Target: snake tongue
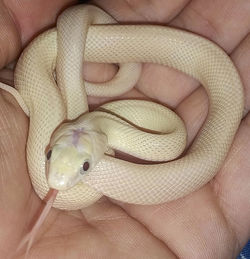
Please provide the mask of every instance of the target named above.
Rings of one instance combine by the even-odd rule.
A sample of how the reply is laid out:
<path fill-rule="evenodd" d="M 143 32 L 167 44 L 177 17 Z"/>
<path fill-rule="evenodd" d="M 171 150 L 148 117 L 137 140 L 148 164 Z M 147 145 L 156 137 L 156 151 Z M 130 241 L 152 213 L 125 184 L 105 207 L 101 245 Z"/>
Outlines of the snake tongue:
<path fill-rule="evenodd" d="M 27 258 L 28 254 L 33 242 L 35 237 L 37 233 L 41 227 L 47 216 L 50 211 L 58 192 L 57 190 L 52 189 L 51 188 L 44 199 L 45 204 L 42 205 L 40 214 L 37 219 L 35 223 L 29 233 L 22 239 L 17 248 L 16 252 L 20 251 L 27 243 L 26 253 L 25 254 L 25 258 Z"/>

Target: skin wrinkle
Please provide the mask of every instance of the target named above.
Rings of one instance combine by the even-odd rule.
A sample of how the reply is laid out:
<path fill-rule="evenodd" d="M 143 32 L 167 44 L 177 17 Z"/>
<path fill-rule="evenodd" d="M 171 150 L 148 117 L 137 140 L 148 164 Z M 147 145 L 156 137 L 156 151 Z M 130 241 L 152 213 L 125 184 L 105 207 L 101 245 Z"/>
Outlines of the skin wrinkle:
<path fill-rule="evenodd" d="M 46 234 L 46 239 L 51 238 L 51 239 L 55 239 L 59 237 L 62 238 L 60 237 L 67 239 L 68 239 L 70 235 L 78 234 L 82 232 L 85 228 L 82 224 L 78 224 L 80 225 L 75 225 L 75 226 L 70 228 L 70 231 L 66 232 L 68 233 L 66 234 L 65 235 L 63 229 L 60 231 L 55 235 L 50 235 L 46 233 L 48 232 L 44 233 Z"/>
<path fill-rule="evenodd" d="M 221 231 L 217 230 L 217 236 L 219 235 L 222 237 L 220 238 L 218 243 L 220 244 L 224 244 L 229 242 L 225 242 L 225 238 L 226 239 L 230 238 L 230 243 L 234 244 L 233 243 L 234 238 L 230 237 L 230 235 L 228 235 L 228 232 L 233 233 L 232 230 L 233 229 L 229 226 L 227 221 L 225 217 L 223 217 L 223 222 L 229 227 L 227 228 L 223 228 L 227 231 L 226 232 L 224 235 Z M 218 229 L 219 229 L 220 229 L 220 224 L 216 224 L 218 225 Z M 204 243 L 204 247 L 206 250 L 206 243 Z M 234 235 L 236 238 L 235 234 L 234 232 Z M 200 256 L 202 257 L 202 253 Z M 217 205 L 219 206 L 218 202 Z M 212 257 L 212 254 L 211 255 Z"/>
<path fill-rule="evenodd" d="M 206 18 L 204 15 L 200 14 L 199 13 L 199 12 L 195 10 L 195 8 L 190 7 L 190 10 L 194 11 L 192 12 L 196 14 L 196 16 L 200 17 L 203 22 L 204 22 L 206 28 L 207 26 L 208 30 L 209 32 L 210 30 L 210 34 L 208 38 L 212 38 L 216 37 L 216 36 L 218 33 L 216 26 L 214 26 L 213 22 Z"/>
<path fill-rule="evenodd" d="M 180 0 L 181 6 L 180 4 L 176 5 L 174 9 L 172 9 L 172 14 L 168 13 L 167 17 L 164 19 L 164 23 L 171 24 L 171 21 L 179 14 L 177 13 L 181 13 L 183 9 L 185 9 L 192 0 Z M 149 0 L 152 2 L 155 0 Z"/>
<path fill-rule="evenodd" d="M 75 220 L 74 221 L 70 220 L 72 219 L 71 215 L 69 215 L 66 213 L 59 213 L 55 215 L 57 215 L 57 219 L 53 225 L 50 227 L 57 229 L 56 234 L 59 230 L 59 233 L 67 231 L 70 231 L 72 227 L 79 226 L 84 229 L 88 227 L 88 225 L 86 225 L 87 222 L 84 216 L 80 210 L 76 210 L 78 211 L 74 211 L 79 213 L 79 217 L 77 218 L 74 217 Z M 62 226 L 61 221 L 64 221 L 68 223 L 68 224 L 63 225 L 63 228 Z M 50 229 L 47 234 L 51 235 L 50 234 Z M 52 233 L 54 234 L 53 231 Z"/>
<path fill-rule="evenodd" d="M 80 210 L 82 214 L 85 218 L 87 221 L 91 221 L 91 222 L 108 220 L 109 221 L 124 219 L 129 219 L 129 216 L 122 210 L 115 209 L 116 213 L 115 213 L 111 215 L 108 213 L 111 209 L 113 207 L 109 205 L 109 199 L 105 197 L 103 197 L 95 204 L 94 204 L 89 207 Z M 97 216 L 93 216 L 93 213 L 95 210 L 97 213 L 94 214 Z M 105 214 L 100 212 L 104 210 L 105 210 Z M 100 204 L 99 207 L 98 207 L 98 203 Z M 98 209 L 97 211 L 96 210 L 97 207 Z"/>
<path fill-rule="evenodd" d="M 233 223 L 243 228 L 246 227 L 241 224 L 240 225 L 240 221 L 236 220 L 236 218 L 229 214 L 224 217 L 225 218 L 225 222 L 228 224 L 228 228 L 231 229 L 231 230 L 238 242 L 238 248 L 241 247 L 240 243 L 237 237 L 238 236 L 236 232 L 229 226 L 232 225 L 228 222 L 235 222 Z M 220 197 L 218 204 L 221 208 L 225 208 L 226 207 L 233 211 L 234 207 L 228 202 L 225 195 L 221 194 Z"/>
<path fill-rule="evenodd" d="M 125 0 L 125 1 L 132 12 L 133 12 L 138 16 L 139 16 L 144 19 L 145 19 L 146 22 L 151 20 L 149 19 L 151 18 L 147 17 L 147 15 L 142 12 L 142 13 L 138 10 L 137 9 L 139 8 L 134 8 L 134 0 Z"/>
<path fill-rule="evenodd" d="M 116 243 L 110 239 L 109 235 L 106 234 L 105 231 L 103 231 L 94 224 L 92 223 L 95 223 L 91 221 L 89 222 L 88 220 L 89 225 L 91 226 L 94 231 L 98 232 L 98 235 L 102 234 L 102 235 L 108 243 L 109 245 L 110 243 L 111 247 L 116 247 Z M 123 252 L 119 246 L 118 249 L 118 250 Z"/>
<path fill-rule="evenodd" d="M 243 149 L 245 149 L 245 147 L 241 145 L 236 146 L 238 147 L 233 147 L 231 148 L 231 152 L 227 159 L 226 160 L 223 166 L 223 172 L 226 171 L 227 168 L 231 166 L 231 162 L 233 162 L 233 161 L 238 154 L 240 153 L 244 154 Z M 250 137 L 249 137 L 244 141 L 250 141 Z"/>
<path fill-rule="evenodd" d="M 88 222 L 95 222 L 110 221 L 114 221 L 126 219 L 130 218 L 127 216 L 129 215 L 122 215 L 118 216 L 111 216 L 111 217 L 109 216 L 105 217 L 101 216 L 97 216 L 90 219 L 92 220 L 88 220 Z"/>
<path fill-rule="evenodd" d="M 232 14 L 238 11 L 237 9 L 238 5 L 235 3 L 238 3 L 238 0 L 235 0 L 233 6 L 235 7 L 230 9 L 230 8 L 229 4 L 227 7 L 227 5 L 223 6 L 226 10 L 227 16 L 226 14 L 225 18 L 223 22 L 222 20 L 222 25 L 224 21 L 227 20 L 226 18 L 229 18 L 234 15 Z M 245 35 L 244 33 L 240 39 L 241 42 L 247 35 L 247 31 L 245 31 Z M 233 47 L 235 48 L 232 48 L 230 53 L 232 53 L 235 49 L 236 48 L 238 47 L 237 44 Z M 237 30 L 238 26 L 235 26 L 235 27 L 231 29 L 233 30 Z M 249 18 L 248 27 L 249 25 L 248 30 L 249 33 L 250 28 L 249 24 L 250 20 Z M 250 5 L 249 6 L 250 8 Z M 239 11 L 240 13 L 240 10 Z"/>
<path fill-rule="evenodd" d="M 139 7 L 138 9 L 138 6 L 136 6 L 136 1 L 132 0 L 126 0 L 127 3 L 132 11 L 133 11 L 147 22 L 149 22 L 155 19 L 160 20 L 156 18 L 158 17 L 151 16 L 150 14 L 154 13 L 154 6 L 150 0 L 145 0 L 146 4 L 143 5 L 147 5 L 151 10 L 152 11 L 148 14 L 149 13 L 144 13 L 143 11 L 141 12 Z M 162 20 L 159 21 L 162 23 Z M 135 8 L 134 6 L 135 6 L 137 7 Z"/>
<path fill-rule="evenodd" d="M 223 1 L 216 0 L 213 5 L 211 1 L 199 0 L 194 0 L 190 2 L 190 3 L 181 15 L 176 18 L 173 22 L 173 24 L 195 32 L 204 36 L 215 42 L 225 50 L 229 53 L 231 53 L 242 39 L 244 38 L 247 32 L 249 32 L 249 16 L 248 12 L 250 6 L 248 1 L 241 1 L 241 4 L 237 3 L 240 1 L 234 1 L 231 0 L 224 4 Z M 203 23 L 204 19 L 213 26 L 217 33 L 213 33 L 213 29 L 207 27 L 206 21 L 203 29 Z M 198 12 L 196 16 L 193 17 L 190 13 L 194 13 L 194 10 Z M 238 17 L 241 17 L 241 20 L 237 20 L 234 14 L 238 14 Z M 214 5 L 220 11 L 214 12 Z M 197 16 L 205 18 L 203 19 L 196 19 Z M 245 26 L 240 26 L 242 22 Z M 237 37 L 238 41 L 233 40 Z M 230 7 L 232 11 L 230 13 Z M 248 29 L 241 29 L 246 28 Z"/>
<path fill-rule="evenodd" d="M 238 252 L 242 246 L 242 244 L 240 244 L 240 241 L 236 232 L 233 228 L 231 224 L 230 223 L 231 221 L 229 216 L 225 214 L 222 214 L 222 215 L 227 226 L 230 233 L 232 233 L 233 237 L 231 238 L 234 239 L 234 242 L 233 242 L 235 246 L 231 246 L 231 247 L 233 250 L 233 254 L 235 255 L 237 254 L 237 250 Z M 223 204 L 223 199 L 222 197 L 224 196 L 220 196 L 220 198 L 217 203 L 219 207 L 223 210 L 223 209 L 221 205 L 222 202 Z M 223 205 L 226 205 L 225 201 Z M 230 219 L 230 222 L 229 221 Z"/>
<path fill-rule="evenodd" d="M 186 150 L 188 148 L 199 132 L 206 118 L 207 112 L 208 114 L 208 109 L 209 105 L 207 95 L 204 95 L 204 91 L 205 92 L 203 88 L 199 87 L 192 92 L 192 94 L 188 95 L 176 108 L 175 110 L 179 116 L 181 116 L 186 126 L 188 134 L 188 138 Z M 193 116 L 192 120 L 186 120 L 185 111 L 186 113 L 186 107 L 191 101 L 193 107 L 197 107 L 195 110 L 199 112 L 193 112 Z"/>
<path fill-rule="evenodd" d="M 44 235 L 44 238 L 38 243 L 40 247 L 46 247 L 47 245 L 51 245 L 52 242 L 53 246 L 56 245 L 60 246 L 62 243 L 66 243 L 68 240 L 68 245 L 70 242 L 71 237 L 79 235 L 81 235 L 81 233 L 85 231 L 85 230 L 82 226 L 77 226 L 78 229 L 77 230 L 75 226 L 72 231 L 71 229 L 66 235 L 63 231 L 59 232 L 55 235 L 47 235 L 49 234 Z M 89 227 L 86 231 L 90 232 L 90 228 Z M 93 229 L 91 230 L 92 232 L 93 230 Z"/>
<path fill-rule="evenodd" d="M 191 9 L 191 14 L 188 14 L 188 15 L 192 21 L 194 13 L 195 15 L 195 16 L 199 17 L 202 22 L 202 25 L 205 26 L 205 31 L 210 33 L 203 35 L 204 36 L 209 39 L 211 39 L 216 38 L 217 32 L 218 34 L 216 26 L 214 26 L 212 21 L 211 21 L 202 14 L 198 12 L 191 4 L 189 7 L 190 11 Z M 203 34 L 199 34 L 201 35 Z"/>
<path fill-rule="evenodd" d="M 182 1 L 182 4 L 179 10 L 178 11 L 180 12 L 177 12 L 177 7 L 176 10 L 174 13 L 176 13 L 170 18 L 169 19 L 167 22 L 171 25 L 172 20 L 173 20 L 178 17 L 178 14 L 181 14 L 184 9 L 187 8 L 187 7 L 190 3 L 192 0 L 186 0 Z M 183 3 L 184 1 L 184 5 Z"/>
<path fill-rule="evenodd" d="M 105 233 L 105 231 L 100 230 L 100 228 L 97 229 L 106 237 L 106 238 L 110 243 L 113 247 L 113 245 L 116 246 L 116 242 L 110 239 L 109 235 Z M 131 255 L 130 251 L 128 251 L 124 250 L 124 249 L 123 247 L 119 247 L 118 251 L 121 251 L 122 253 L 126 253 L 124 254 L 128 256 L 126 257 L 127 259 L 130 255 L 131 257 Z M 135 246 L 135 244 L 136 243 L 132 242 L 133 246 Z M 146 228 L 145 230 L 147 231 Z M 127 242 L 126 245 L 127 247 Z M 138 224 L 140 224 L 139 222 Z"/>
<path fill-rule="evenodd" d="M 78 210 L 74 211 L 65 211 L 65 214 L 71 217 L 75 217 L 73 218 L 77 219 L 82 222 L 83 217 L 82 213 Z"/>
<path fill-rule="evenodd" d="M 225 214 L 225 219 L 228 225 L 228 228 L 231 229 L 232 232 L 236 240 L 236 244 L 235 251 L 240 250 L 240 248 L 244 246 L 246 242 L 247 241 L 241 242 L 241 240 L 239 238 L 239 232 L 245 233 L 246 228 L 245 224 L 242 224 L 242 222 L 238 220 L 237 219 L 237 214 L 235 211 L 235 206 L 231 205 L 230 203 L 226 201 L 226 196 L 222 194 L 221 193 L 220 200 L 220 204 L 222 209 L 225 210 L 227 209 L 232 212 L 230 213 Z M 237 226 L 237 231 L 234 230 L 234 227 Z M 247 237 L 244 233 L 244 235 L 247 239 Z"/>

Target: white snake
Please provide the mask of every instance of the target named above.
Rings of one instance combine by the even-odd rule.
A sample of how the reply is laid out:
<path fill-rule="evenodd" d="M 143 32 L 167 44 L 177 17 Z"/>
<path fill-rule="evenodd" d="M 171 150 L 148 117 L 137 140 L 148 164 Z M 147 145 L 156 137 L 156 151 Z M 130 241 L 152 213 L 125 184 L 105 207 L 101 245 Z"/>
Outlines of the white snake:
<path fill-rule="evenodd" d="M 40 35 L 25 49 L 18 62 L 15 72 L 15 85 L 24 101 L 15 93 L 19 103 L 30 118 L 29 134 L 27 145 L 27 161 L 33 188 L 42 199 L 50 187 L 60 190 L 53 207 L 64 209 L 77 209 L 90 205 L 103 195 L 122 201 L 137 204 L 155 204 L 179 198 L 199 188 L 213 178 L 225 159 L 242 117 L 243 109 L 243 90 L 238 74 L 230 59 L 219 47 L 207 40 L 196 35 L 164 26 L 142 25 L 117 25 L 112 17 L 96 7 L 83 5 L 69 8 L 59 16 L 57 27 Z M 210 101 L 209 114 L 195 141 L 185 155 L 180 157 L 181 152 L 185 149 L 186 132 L 182 121 L 172 112 L 161 105 L 146 101 L 132 100 L 117 101 L 106 104 L 96 111 L 89 113 L 85 88 L 82 76 L 82 61 L 120 63 L 119 73 L 108 83 L 101 85 L 90 85 L 85 83 L 87 94 L 101 96 L 115 96 L 125 92 L 133 87 L 140 75 L 141 68 L 140 63 L 149 62 L 170 66 L 184 72 L 200 81 L 206 90 Z M 112 150 L 118 150 L 154 163 L 137 164 L 112 157 Z M 46 152 L 50 157 L 48 165 L 48 181 L 46 175 Z M 65 120 L 75 120 L 72 122 L 60 125 Z M 92 25 L 112 23 L 115 25 Z"/>

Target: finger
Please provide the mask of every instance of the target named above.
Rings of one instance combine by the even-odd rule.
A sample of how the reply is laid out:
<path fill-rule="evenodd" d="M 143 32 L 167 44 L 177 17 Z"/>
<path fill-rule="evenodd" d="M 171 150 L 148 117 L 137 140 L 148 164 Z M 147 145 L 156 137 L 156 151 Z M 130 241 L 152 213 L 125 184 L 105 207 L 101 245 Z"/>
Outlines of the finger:
<path fill-rule="evenodd" d="M 170 107 L 174 108 L 182 101 L 193 91 L 199 86 L 199 83 L 194 79 L 181 72 L 174 69 L 168 68 L 164 66 L 153 64 L 144 64 L 141 76 L 137 84 L 136 88 L 145 95 L 151 98 L 159 101 L 163 104 L 167 104 Z"/>
<path fill-rule="evenodd" d="M 249 112 L 250 106 L 250 75 L 249 71 L 250 63 L 250 34 L 247 35 L 247 36 L 239 45 L 233 52 L 231 56 L 232 59 L 238 69 L 239 72 L 244 86 L 245 94 L 245 110 Z"/>
<path fill-rule="evenodd" d="M 121 22 L 154 22 L 165 23 L 172 19 L 173 17 L 181 11 L 190 0 L 182 0 L 172 1 L 156 0 L 158 1 L 152 0 L 121 0 L 95 0 L 94 3 L 101 7 L 109 13 L 116 19 Z"/>
<path fill-rule="evenodd" d="M 240 246 L 243 246 L 250 236 L 250 226 L 249 222 L 250 214 L 250 204 L 249 200 L 250 186 L 249 161 L 248 156 L 250 149 L 250 125 L 250 115 L 248 114 L 242 122 L 239 130 L 236 136 L 230 152 L 222 169 L 213 182 L 214 189 L 220 201 L 220 205 L 225 213 L 227 220 L 233 227 L 238 239 Z M 231 56 L 239 71 L 245 90 L 245 111 L 249 111 L 250 101 L 250 81 L 249 72 L 250 58 L 249 54 L 250 46 L 250 36 L 248 35 L 233 52 Z"/>
<path fill-rule="evenodd" d="M 15 85 L 14 84 L 14 74 L 12 69 L 6 68 L 1 70 L 0 71 L 0 82 L 7 84 L 11 86 Z"/>
<path fill-rule="evenodd" d="M 46 0 L 37 0 L 36 2 L 23 0 L 19 1 L 13 0 L 5 1 L 7 7 L 11 12 L 16 23 L 16 25 L 19 29 L 21 37 L 22 44 L 26 44 L 30 39 L 34 37 L 34 35 L 46 28 L 50 27 L 54 24 L 59 13 L 68 6 L 76 2 L 77 1 L 69 0 L 54 1 Z"/>
<path fill-rule="evenodd" d="M 28 121 L 15 100 L 12 96 L 0 89 L 0 181 L 0 205 L 1 209 L 0 236 L 4 237 L 1 241 L 0 245 L 1 249 L 1 255 L 8 254 L 13 250 L 20 237 L 23 230 L 26 223 L 29 222 L 34 212 L 38 207 L 40 201 L 32 190 L 31 185 L 27 171 L 25 150 L 27 138 L 28 125 Z M 35 6 L 33 1 L 5 1 L 5 6 L 1 0 L 0 5 L 0 29 L 1 33 L 0 46 L 0 67 L 2 67 L 17 57 L 24 41 L 21 41 L 22 35 L 24 36 L 23 40 L 28 38 L 44 26 L 48 24 L 44 18 L 47 14 L 40 13 L 39 17 L 33 16 L 33 20 L 31 20 L 24 26 L 19 26 L 20 13 L 32 12 L 32 6 Z M 40 19 L 40 25 L 34 26 L 36 19 Z M 27 22 L 25 14 L 21 23 Z M 35 8 L 40 11 L 39 5 Z M 45 0 L 42 4 L 46 5 Z"/>
<path fill-rule="evenodd" d="M 69 258 L 75 257 L 69 253 L 72 251 L 76 253 L 78 251 L 86 257 L 90 258 L 94 257 L 107 258 L 126 258 L 128 254 L 132 258 L 176 258 L 163 243 L 156 238 L 142 225 L 127 215 L 123 210 L 106 199 L 102 198 L 94 204 L 81 210 L 81 216 L 78 211 L 70 212 L 62 212 L 55 214 L 46 221 L 47 226 L 43 226 L 42 235 L 38 242 L 34 246 L 31 250 L 31 254 L 36 254 L 39 250 L 39 255 L 57 254 L 59 259 L 65 255 L 65 248 Z M 70 241 L 65 243 L 65 238 Z"/>
<path fill-rule="evenodd" d="M 0 236 L 4 237 L 0 240 L 1 254 L 1 258 L 4 254 L 9 255 L 10 251 L 13 251 L 14 245 L 18 242 L 18 238 L 20 238 L 25 223 L 29 220 L 34 208 L 33 203 L 35 195 L 31 195 L 31 185 L 27 171 L 26 162 L 25 149 L 27 137 L 27 129 L 28 124 L 27 119 L 24 114 L 18 106 L 18 104 L 13 104 L 13 98 L 2 90 L 0 90 L 0 169 L 0 205 L 1 209 Z M 26 201 L 30 198 L 31 210 L 26 211 L 27 207 Z M 10 240 L 10 242 L 6 242 L 6 240 Z"/>
<path fill-rule="evenodd" d="M 1 32 L 0 45 L 0 69 L 18 56 L 23 45 L 28 41 L 38 32 L 49 26 L 54 23 L 57 16 L 60 11 L 73 1 L 69 0 L 57 1 L 50 1 L 48 0 L 44 1 L 40 0 L 35 2 L 29 1 L 18 1 L 12 0 L 8 1 L 0 1 L 0 28 Z"/>
<path fill-rule="evenodd" d="M 212 193 L 209 184 L 198 191 L 191 194 L 182 199 L 168 203 L 152 206 L 141 206 L 125 204 L 119 204 L 129 215 L 142 223 L 155 236 L 161 240 L 176 254 L 178 258 L 231 258 L 234 251 L 229 251 L 228 246 L 233 250 L 235 241 L 231 235 L 231 231 L 228 227 Z"/>
<path fill-rule="evenodd" d="M 16 57 L 20 51 L 21 47 L 20 32 L 17 27 L 15 23 L 15 21 L 9 10 L 5 5 L 3 1 L 0 1 L 0 28 L 1 32 L 0 43 L 0 69 Z"/>
<path fill-rule="evenodd" d="M 171 251 L 156 238 L 142 225 L 135 220 L 130 217 L 119 207 L 111 203 L 111 202 L 104 198 L 92 205 L 86 208 L 82 209 L 82 213 L 89 224 L 108 238 L 109 242 L 113 244 L 113 246 L 129 254 L 133 251 L 133 258 L 176 258 Z"/>
<path fill-rule="evenodd" d="M 216 42 L 228 52 L 232 51 L 246 35 L 250 29 L 250 6 L 248 1 L 214 1 L 196 0 L 190 2 L 176 18 L 171 23 L 172 26 L 179 27 L 204 36 L 211 40 Z M 187 96 L 197 87 L 198 83 L 188 77 L 176 72 L 153 65 L 147 65 L 138 84 L 138 89 L 143 93 L 147 95 L 152 96 L 162 102 L 174 107 Z M 171 82 L 175 82 L 175 87 L 171 86 Z M 245 55 L 245 62 L 249 55 Z M 242 45 L 242 49 L 246 49 L 247 42 L 244 48 Z M 249 82 L 248 77 L 245 81 Z M 247 66 L 245 66 L 245 71 L 247 70 Z M 245 63 L 243 60 L 240 64 Z M 237 18 L 241 16 L 241 20 Z"/>
<path fill-rule="evenodd" d="M 4 192 L 5 194 L 6 189 L 15 190 L 15 186 L 17 185 L 19 180 L 21 180 L 20 187 L 21 188 L 23 181 L 26 182 L 25 179 L 20 179 L 21 176 L 20 171 L 26 171 L 25 158 L 25 143 L 27 139 L 27 117 L 22 113 L 20 108 L 17 103 L 14 106 L 12 103 L 12 99 L 10 95 L 2 90 L 1 91 L 0 99 L 1 97 L 0 106 L 0 127 L 1 137 L 0 139 L 1 143 L 0 148 L 1 161 L 0 159 L 1 167 L 1 177 L 2 175 L 1 183 L 4 188 L 0 188 L 0 192 Z"/>
<path fill-rule="evenodd" d="M 241 0 L 242 1 L 226 0 L 217 0 L 213 1 L 201 0 L 192 0 L 186 7 L 181 14 L 172 21 L 171 25 L 185 29 L 194 32 L 207 38 L 215 42 L 225 50 L 229 53 L 233 50 L 246 35 L 250 29 L 250 5 L 249 1 Z"/>
<path fill-rule="evenodd" d="M 118 70 L 117 66 L 113 64 L 109 64 L 85 62 L 83 66 L 83 74 L 84 80 L 89 81 L 87 82 L 98 83 L 105 82 L 110 80 L 114 77 Z M 133 89 L 128 92 L 118 97 L 102 97 L 88 96 L 88 99 L 89 109 L 92 110 L 105 103 L 114 100 L 129 99 L 131 98 L 136 99 L 134 98 L 141 99 L 146 99 L 146 97 L 137 90 Z"/>
<path fill-rule="evenodd" d="M 229 154 L 222 169 L 213 181 L 213 186 L 220 202 L 220 205 L 224 212 L 228 223 L 232 226 L 241 247 L 246 243 L 250 236 L 250 202 L 249 198 L 250 188 L 250 160 L 249 156 L 250 150 L 250 113 L 242 122 Z"/>
<path fill-rule="evenodd" d="M 208 98 L 205 91 L 202 87 L 200 87 L 178 105 L 175 111 L 183 120 L 187 130 L 187 147 L 191 144 L 204 122 L 207 116 L 209 103 Z"/>

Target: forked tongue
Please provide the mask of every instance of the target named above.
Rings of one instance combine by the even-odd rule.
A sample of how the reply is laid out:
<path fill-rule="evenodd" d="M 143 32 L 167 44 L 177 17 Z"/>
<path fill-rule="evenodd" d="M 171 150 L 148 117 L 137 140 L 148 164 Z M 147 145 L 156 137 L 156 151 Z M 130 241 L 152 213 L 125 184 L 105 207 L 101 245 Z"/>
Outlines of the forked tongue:
<path fill-rule="evenodd" d="M 26 259 L 27 257 L 35 237 L 37 234 L 40 228 L 44 222 L 47 216 L 50 211 L 58 192 L 58 190 L 53 189 L 49 189 L 49 190 L 45 198 L 44 199 L 45 204 L 42 205 L 40 214 L 29 233 L 23 238 L 17 248 L 16 252 L 20 251 L 23 247 L 27 244 L 25 256 Z"/>

